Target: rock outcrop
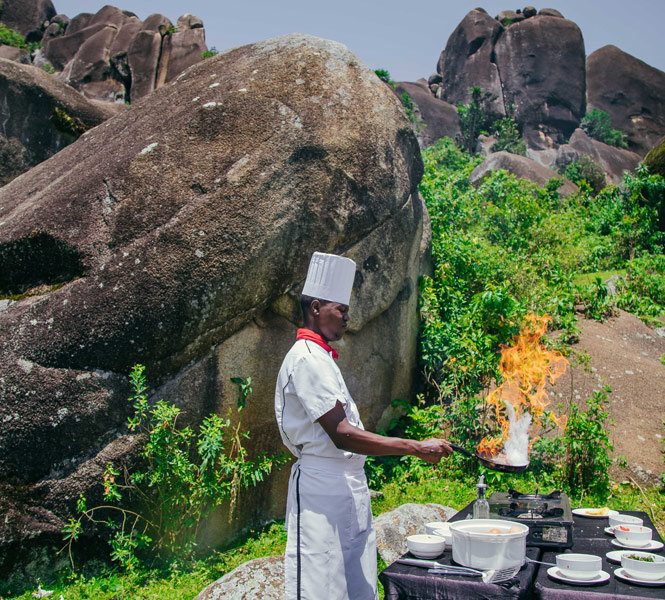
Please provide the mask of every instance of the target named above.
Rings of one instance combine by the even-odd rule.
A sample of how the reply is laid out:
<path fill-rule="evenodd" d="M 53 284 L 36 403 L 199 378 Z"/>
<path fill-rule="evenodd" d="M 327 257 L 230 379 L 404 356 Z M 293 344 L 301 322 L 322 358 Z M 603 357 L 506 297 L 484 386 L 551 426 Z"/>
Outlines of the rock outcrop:
<path fill-rule="evenodd" d="M 397 82 L 395 92 L 400 95 L 406 92 L 414 103 L 415 120 L 414 124 L 414 130 L 421 148 L 425 148 L 433 144 L 439 139 L 443 137 L 455 138 L 459 131 L 459 117 L 456 107 L 446 102 L 433 97 L 426 86 L 408 82 Z"/>
<path fill-rule="evenodd" d="M 21 64 L 0 58 L 0 104 L 2 111 L 0 122 L 0 186 L 4 185 L 22 173 L 53 155 L 68 144 L 74 141 L 85 131 L 99 124 L 126 107 L 89 101 L 74 90 L 37 67 Z"/>
<path fill-rule="evenodd" d="M 611 44 L 594 51 L 587 59 L 587 96 L 588 110 L 595 108 L 605 111 L 610 117 L 613 127 L 627 134 L 630 149 L 643 156 L 665 135 L 665 73 L 624 52 Z"/>
<path fill-rule="evenodd" d="M 284 596 L 284 560 L 282 555 L 258 558 L 244 563 L 209 585 L 196 596 L 194 600 L 247 600 L 251 599 L 272 600 L 282 600 Z"/>
<path fill-rule="evenodd" d="M 237 390 L 230 377 L 252 377 L 253 393 L 242 417 L 251 434 L 251 452 L 281 450 L 273 415 L 275 375 L 300 323 L 297 295 L 313 250 L 342 252 L 358 263 L 349 333 L 338 345 L 341 369 L 368 428 L 376 427 L 392 398 L 409 396 L 416 362 L 417 316 L 417 280 L 427 263 L 430 230 L 417 188 L 423 168 L 417 141 L 394 93 L 341 44 L 307 36 L 291 35 L 228 51 L 194 66 L 177 79 L 0 189 L 0 287 L 4 294 L 31 291 L 33 295 L 0 304 L 0 423 L 0 485 L 14 484 L 21 496 L 0 494 L 3 515 L 12 513 L 0 525 L 6 556 L 18 561 L 29 536 L 35 543 L 60 542 L 60 528 L 72 512 L 79 493 L 98 485 L 105 460 L 130 451 L 133 438 L 126 436 L 127 374 L 134 363 L 146 364 L 152 398 L 175 402 L 185 410 L 182 423 L 195 423 L 212 410 L 224 415 L 236 404 Z M 283 514 L 285 471 L 243 499 L 239 519 Z M 220 540 L 216 525 L 206 527 L 211 542 Z M 230 527 L 221 517 L 219 527 Z"/>
<path fill-rule="evenodd" d="M 203 24 L 199 18 L 188 14 L 182 15 L 174 26 L 164 15 L 154 14 L 142 22 L 134 13 L 107 5 L 94 14 L 83 13 L 70 20 L 64 15 L 54 17 L 46 29 L 42 49 L 36 59 L 38 63 L 48 62 L 59 72 L 58 76 L 89 98 L 107 101 L 135 101 L 177 77 L 184 69 L 200 61 L 207 49 Z"/>
<path fill-rule="evenodd" d="M 504 151 L 492 153 L 492 154 L 472 171 L 469 178 L 472 184 L 477 184 L 493 170 L 505 170 L 519 178 L 524 179 L 543 185 L 553 178 L 563 179 L 564 183 L 559 189 L 560 195 L 567 196 L 577 191 L 577 186 L 554 171 L 529 158 Z"/>
<path fill-rule="evenodd" d="M 17 31 L 26 38 L 26 41 L 33 42 L 41 40 L 43 34 L 45 21 L 46 23 L 57 13 L 51 0 L 3 0 L 0 7 L 0 21 L 8 27 Z"/>

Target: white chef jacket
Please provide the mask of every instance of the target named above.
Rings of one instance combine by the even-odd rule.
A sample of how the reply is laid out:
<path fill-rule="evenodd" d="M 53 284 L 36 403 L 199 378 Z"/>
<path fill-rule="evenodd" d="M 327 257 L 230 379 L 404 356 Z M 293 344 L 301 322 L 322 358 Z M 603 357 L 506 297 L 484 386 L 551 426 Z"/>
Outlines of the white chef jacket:
<path fill-rule="evenodd" d="M 285 599 L 290 600 L 374 600 L 377 596 L 376 569 L 376 541 L 372 523 L 370 498 L 363 469 L 365 457 L 336 448 L 329 436 L 316 420 L 328 412 L 340 401 L 351 424 L 363 428 L 357 408 L 331 355 L 321 346 L 313 341 L 301 339 L 297 341 L 285 357 L 278 376 L 275 397 L 275 412 L 282 441 L 298 459 L 292 469 L 287 500 L 286 525 L 288 534 L 285 558 Z"/>

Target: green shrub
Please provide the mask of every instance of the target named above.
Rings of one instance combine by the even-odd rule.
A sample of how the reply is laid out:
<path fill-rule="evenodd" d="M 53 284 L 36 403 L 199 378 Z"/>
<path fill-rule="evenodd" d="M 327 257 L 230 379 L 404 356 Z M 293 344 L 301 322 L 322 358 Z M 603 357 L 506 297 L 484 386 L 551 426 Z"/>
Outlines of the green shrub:
<path fill-rule="evenodd" d="M 9 28 L 1 22 L 0 25 L 0 42 L 5 45 L 20 48 L 26 48 L 26 44 L 25 39 L 20 33 L 14 30 Z"/>
<path fill-rule="evenodd" d="M 390 74 L 387 70 L 383 69 L 377 69 L 374 71 L 377 76 L 380 79 L 386 83 L 390 84 L 393 83 Z"/>
<path fill-rule="evenodd" d="M 607 386 L 595 393 L 587 401 L 585 411 L 572 402 L 567 425 L 563 435 L 563 448 L 565 455 L 561 470 L 562 481 L 566 490 L 573 496 L 578 497 L 585 494 L 591 494 L 598 498 L 606 499 L 609 494 L 609 468 L 613 462 L 610 457 L 613 447 L 609 440 L 607 426 L 612 424 L 606 406 L 606 402 L 611 389 Z"/>
<path fill-rule="evenodd" d="M 124 482 L 119 482 L 120 472 L 112 463 L 108 463 L 103 476 L 104 498 L 107 504 L 89 508 L 85 496 L 80 497 L 77 506 L 79 517 L 70 519 L 63 531 L 72 564 L 72 545 L 82 533 L 84 520 L 111 529 L 111 558 L 130 571 L 139 565 L 141 551 L 163 558 L 186 557 L 194 552 L 200 521 L 222 502 L 230 500 L 232 512 L 241 489 L 260 483 L 274 466 L 279 466 L 286 461 L 285 455 L 271 457 L 264 455 L 250 461 L 240 439 L 250 437 L 242 432 L 240 418 L 235 427 L 231 426 L 231 410 L 225 419 L 213 413 L 204 419 L 197 434 L 189 427 L 177 427 L 180 409 L 162 400 L 150 407 L 146 394 L 147 390 L 143 365 L 135 365 L 130 376 L 134 414 L 128 421 L 129 430 L 139 435 L 143 442 L 141 453 L 144 463 L 144 469 L 124 474 Z M 242 410 L 251 391 L 251 379 L 233 378 L 239 389 L 238 414 Z"/>
<path fill-rule="evenodd" d="M 508 116 L 495 120 L 492 126 L 492 132 L 498 141 L 491 147 L 492 152 L 505 151 L 519 155 L 526 156 L 526 143 L 521 139 L 519 129 L 513 115 L 515 107 L 511 105 Z"/>
<path fill-rule="evenodd" d="M 606 175 L 603 168 L 587 155 L 584 154 L 579 157 L 577 161 L 573 161 L 560 169 L 560 173 L 575 184 L 582 185 L 586 182 L 594 194 L 598 194 L 606 185 Z"/>
<path fill-rule="evenodd" d="M 457 142 L 461 149 L 471 154 L 475 152 L 475 147 L 478 137 L 482 133 L 486 133 L 491 125 L 491 121 L 488 116 L 485 107 L 494 97 L 488 92 L 483 92 L 481 88 L 475 86 L 470 89 L 471 99 L 470 103 L 466 104 L 458 104 L 457 109 L 459 115 L 460 129 L 460 133 L 457 138 Z"/>
<path fill-rule="evenodd" d="M 205 60 L 218 54 L 220 54 L 219 53 L 215 46 L 212 46 L 211 48 L 203 53 L 202 58 L 201 60 Z"/>
<path fill-rule="evenodd" d="M 580 127 L 591 137 L 607 144 L 623 148 L 628 148 L 627 139 L 625 134 L 619 130 L 612 129 L 609 115 L 604 111 L 594 108 L 591 112 L 587 112 L 581 122 Z"/>

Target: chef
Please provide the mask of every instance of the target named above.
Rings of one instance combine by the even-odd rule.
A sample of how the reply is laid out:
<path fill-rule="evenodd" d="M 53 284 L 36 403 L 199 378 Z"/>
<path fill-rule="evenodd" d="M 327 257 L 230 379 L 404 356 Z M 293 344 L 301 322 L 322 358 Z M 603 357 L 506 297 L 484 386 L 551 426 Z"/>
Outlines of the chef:
<path fill-rule="evenodd" d="M 312 256 L 301 298 L 304 326 L 298 330 L 295 343 L 287 354 L 279 371 L 275 396 L 276 419 L 283 442 L 297 459 L 290 476 L 286 512 L 287 544 L 285 555 L 285 599 L 290 600 L 373 600 L 377 597 L 376 541 L 373 526 L 369 493 L 363 468 L 366 455 L 413 455 L 433 464 L 452 452 L 445 440 L 435 439 L 420 441 L 382 436 L 365 431 L 357 409 L 336 363 L 337 353 L 329 344 L 342 338 L 347 328 L 350 297 L 356 269 L 355 261 L 341 256 L 316 252 Z"/>

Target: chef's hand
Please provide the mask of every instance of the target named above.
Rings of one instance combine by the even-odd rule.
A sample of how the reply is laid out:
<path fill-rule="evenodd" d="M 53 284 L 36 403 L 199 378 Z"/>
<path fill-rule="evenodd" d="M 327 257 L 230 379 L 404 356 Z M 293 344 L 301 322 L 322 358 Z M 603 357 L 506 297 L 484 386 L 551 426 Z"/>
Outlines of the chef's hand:
<path fill-rule="evenodd" d="M 418 442 L 415 456 L 429 463 L 434 464 L 438 463 L 442 458 L 450 455 L 452 451 L 446 440 L 432 438 Z"/>

